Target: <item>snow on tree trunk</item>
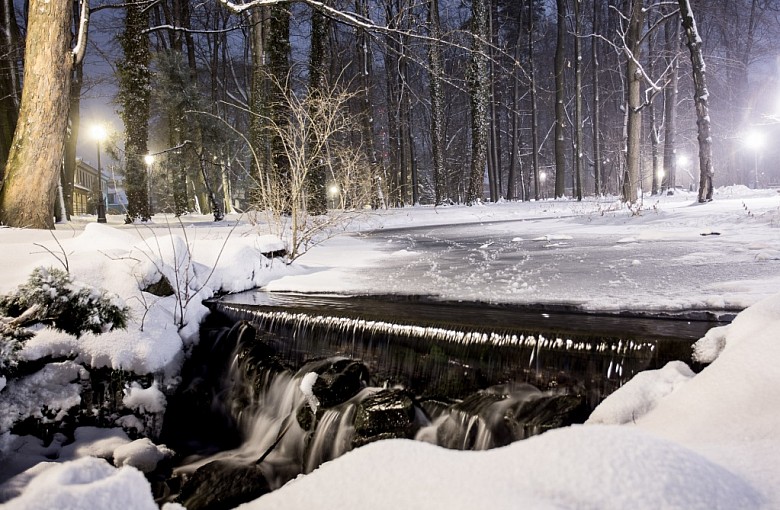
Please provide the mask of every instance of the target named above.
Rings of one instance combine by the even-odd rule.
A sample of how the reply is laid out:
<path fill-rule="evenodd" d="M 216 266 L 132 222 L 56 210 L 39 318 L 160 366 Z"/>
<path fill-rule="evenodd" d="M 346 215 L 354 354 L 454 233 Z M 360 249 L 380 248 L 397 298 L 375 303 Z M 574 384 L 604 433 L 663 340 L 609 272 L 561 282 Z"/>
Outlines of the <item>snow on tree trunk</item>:
<path fill-rule="evenodd" d="M 694 100 L 697 118 L 699 150 L 700 178 L 698 198 L 699 203 L 711 201 L 713 194 L 713 181 L 714 171 L 712 159 L 712 140 L 710 132 L 710 122 L 708 100 L 709 94 L 706 83 L 706 66 L 702 52 L 702 41 L 699 34 L 689 0 L 679 0 L 682 25 L 686 35 L 687 43 L 690 52 L 694 85 Z"/>
<path fill-rule="evenodd" d="M 53 210 L 58 180 L 64 152 L 68 113 L 71 74 L 74 58 L 70 48 L 72 3 L 62 1 L 40 2 L 32 1 L 29 10 L 25 56 L 24 84 L 19 117 L 6 168 L 0 198 L 0 222 L 8 226 L 50 229 L 54 227 Z"/>

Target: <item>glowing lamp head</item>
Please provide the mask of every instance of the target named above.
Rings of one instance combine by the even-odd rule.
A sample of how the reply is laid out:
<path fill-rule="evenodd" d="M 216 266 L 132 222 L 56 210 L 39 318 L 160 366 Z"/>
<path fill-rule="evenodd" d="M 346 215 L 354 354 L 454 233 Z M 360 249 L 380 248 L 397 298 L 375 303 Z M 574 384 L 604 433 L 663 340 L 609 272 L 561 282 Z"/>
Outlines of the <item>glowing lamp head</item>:
<path fill-rule="evenodd" d="M 144 161 L 147 166 L 151 166 L 154 162 L 155 159 L 153 155 L 149 154 L 148 154 L 144 156 Z"/>
<path fill-rule="evenodd" d="M 91 135 L 93 139 L 99 142 L 104 141 L 107 137 L 107 132 L 104 126 L 100 125 L 101 124 L 96 124 L 91 127 Z"/>

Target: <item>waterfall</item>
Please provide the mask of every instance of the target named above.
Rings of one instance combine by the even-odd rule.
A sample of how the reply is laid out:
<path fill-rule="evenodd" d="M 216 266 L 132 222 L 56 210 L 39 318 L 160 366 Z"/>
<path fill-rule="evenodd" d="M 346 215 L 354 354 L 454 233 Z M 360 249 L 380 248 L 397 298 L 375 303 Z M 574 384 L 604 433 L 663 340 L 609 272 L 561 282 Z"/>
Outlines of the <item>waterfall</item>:
<path fill-rule="evenodd" d="M 263 483 L 242 494 L 225 496 L 231 501 L 243 501 L 278 487 L 363 444 L 389 438 L 417 439 L 453 449 L 476 450 L 499 447 L 553 428 L 583 422 L 597 403 L 639 371 L 665 364 L 667 355 L 688 350 L 691 342 L 670 341 L 649 336 L 613 335 L 590 331 L 573 335 L 532 324 L 526 329 L 517 317 L 510 327 L 500 321 L 467 322 L 450 311 L 449 321 L 399 314 L 405 318 L 379 320 L 357 316 L 344 309 L 299 310 L 216 302 L 210 322 L 202 330 L 201 341 L 184 367 L 182 388 L 169 402 L 164 441 L 186 457 L 175 471 L 184 484 L 179 493 L 187 507 L 199 508 L 196 483 L 221 487 L 220 474 L 241 480 L 262 478 Z"/>

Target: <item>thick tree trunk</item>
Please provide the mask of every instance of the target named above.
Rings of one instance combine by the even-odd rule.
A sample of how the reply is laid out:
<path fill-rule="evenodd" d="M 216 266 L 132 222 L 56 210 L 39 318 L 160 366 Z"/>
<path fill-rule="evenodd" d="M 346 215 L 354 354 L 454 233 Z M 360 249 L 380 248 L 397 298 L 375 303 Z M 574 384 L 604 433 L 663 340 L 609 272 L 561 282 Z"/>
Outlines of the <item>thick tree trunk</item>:
<path fill-rule="evenodd" d="M 708 100 L 709 95 L 706 83 L 705 64 L 702 52 L 702 41 L 697 28 L 689 0 L 679 0 L 680 12 L 683 27 L 686 37 L 691 59 L 694 85 L 694 100 L 697 118 L 699 153 L 700 177 L 698 199 L 700 203 L 711 201 L 713 196 L 713 181 L 714 171 L 712 159 L 712 140 L 710 130 L 710 122 Z"/>
<path fill-rule="evenodd" d="M 30 4 L 25 55 L 24 83 L 19 117 L 5 172 L 0 198 L 0 222 L 8 226 L 50 229 L 54 227 L 53 210 L 57 185 L 63 158 L 68 114 L 71 73 L 74 60 L 70 47 L 72 2 L 32 0 Z"/>
<path fill-rule="evenodd" d="M 119 38 L 125 58 L 118 67 L 120 82 L 119 102 L 121 106 L 121 115 L 125 128 L 125 188 L 127 193 L 128 205 L 125 221 L 131 223 L 137 219 L 144 221 L 150 220 L 148 173 L 144 158 L 148 152 L 147 141 L 150 112 L 151 78 L 149 67 L 151 58 L 148 37 L 144 32 L 148 25 L 148 12 L 135 4 L 129 4 L 127 8 L 124 34 Z"/>
<path fill-rule="evenodd" d="M 644 0 L 633 0 L 626 39 L 628 58 L 626 68 L 626 78 L 628 86 L 627 113 L 626 169 L 623 184 L 622 196 L 624 201 L 631 204 L 637 202 L 640 176 L 640 161 L 642 120 L 641 105 L 641 86 L 643 78 L 638 62 L 640 55 L 642 28 L 644 20 Z"/>
<path fill-rule="evenodd" d="M 471 158 L 470 173 L 466 200 L 468 204 L 472 205 L 481 201 L 483 197 L 484 181 L 487 159 L 488 139 L 488 104 L 489 100 L 488 63 L 486 43 L 489 37 L 487 14 L 487 0 L 472 0 L 472 43 L 468 75 L 471 116 Z"/>
<path fill-rule="evenodd" d="M 320 11 L 312 10 L 311 44 L 309 66 L 309 94 L 318 98 L 327 87 L 327 71 L 329 67 L 329 61 L 326 42 L 329 29 L 329 20 Z M 308 173 L 306 186 L 307 194 L 307 211 L 313 215 L 325 214 L 327 210 L 326 176 L 327 167 L 321 159 Z M 311 111 L 310 116 L 315 119 L 316 112 Z"/>
<path fill-rule="evenodd" d="M 439 7 L 438 0 L 428 0 L 428 18 L 431 40 L 429 44 L 430 93 L 431 109 L 431 124 L 434 194 L 435 205 L 441 205 L 446 197 L 446 188 L 444 154 L 444 126 L 445 120 L 443 84 L 444 68 L 441 45 L 441 30 L 439 16 Z"/>

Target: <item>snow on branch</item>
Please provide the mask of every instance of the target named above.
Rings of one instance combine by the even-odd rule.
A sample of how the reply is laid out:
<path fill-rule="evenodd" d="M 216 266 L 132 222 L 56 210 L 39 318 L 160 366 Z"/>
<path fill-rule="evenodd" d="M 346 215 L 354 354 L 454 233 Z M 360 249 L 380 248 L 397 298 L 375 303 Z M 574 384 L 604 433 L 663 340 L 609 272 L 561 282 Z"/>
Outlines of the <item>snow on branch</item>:
<path fill-rule="evenodd" d="M 79 64 L 83 60 L 86 50 L 89 19 L 90 12 L 89 7 L 89 0 L 82 0 L 81 5 L 80 20 L 77 37 L 77 42 L 72 51 L 72 54 L 75 64 Z"/>

